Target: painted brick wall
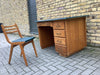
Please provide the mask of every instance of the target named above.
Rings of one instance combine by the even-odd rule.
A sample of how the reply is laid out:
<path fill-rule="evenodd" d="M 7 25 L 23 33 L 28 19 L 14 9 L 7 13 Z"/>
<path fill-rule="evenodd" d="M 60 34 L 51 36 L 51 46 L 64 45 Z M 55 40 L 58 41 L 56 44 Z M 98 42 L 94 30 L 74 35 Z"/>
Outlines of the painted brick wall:
<path fill-rule="evenodd" d="M 36 0 L 37 6 L 37 20 L 44 20 L 48 19 L 61 18 L 65 17 L 78 16 L 85 15 L 89 15 L 91 16 L 87 18 L 87 39 L 88 45 L 96 46 L 100 46 L 100 0 Z"/>
<path fill-rule="evenodd" d="M 29 24 L 28 11 L 27 4 L 27 0 L 0 0 L 0 23 L 3 23 L 5 25 L 14 25 L 12 24 L 17 23 L 20 30 L 22 34 L 27 35 L 29 35 L 30 30 L 29 29 Z"/>

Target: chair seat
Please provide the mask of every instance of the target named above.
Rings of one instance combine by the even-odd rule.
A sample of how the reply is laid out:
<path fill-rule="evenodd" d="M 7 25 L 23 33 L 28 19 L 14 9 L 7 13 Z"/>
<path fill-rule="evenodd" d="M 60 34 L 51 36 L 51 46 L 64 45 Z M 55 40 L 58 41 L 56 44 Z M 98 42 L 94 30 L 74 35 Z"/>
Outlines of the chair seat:
<path fill-rule="evenodd" d="M 13 42 L 27 42 L 35 38 L 36 37 L 23 37 L 25 38 L 20 38 L 16 40 L 12 41 Z"/>

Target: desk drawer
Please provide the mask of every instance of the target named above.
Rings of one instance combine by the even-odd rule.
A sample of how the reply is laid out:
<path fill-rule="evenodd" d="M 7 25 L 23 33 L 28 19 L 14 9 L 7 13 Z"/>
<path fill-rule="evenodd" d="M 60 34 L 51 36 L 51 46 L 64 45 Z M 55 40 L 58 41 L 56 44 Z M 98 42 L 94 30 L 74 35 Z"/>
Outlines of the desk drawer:
<path fill-rule="evenodd" d="M 65 46 L 66 45 L 66 41 L 65 38 L 54 37 L 55 43 L 59 45 L 64 45 Z"/>
<path fill-rule="evenodd" d="M 54 22 L 53 23 L 53 29 L 64 29 L 65 28 L 64 25 L 64 21 L 56 21 Z"/>
<path fill-rule="evenodd" d="M 38 28 L 39 27 L 44 26 L 52 26 L 52 23 L 50 22 L 40 22 L 42 23 L 37 23 Z"/>
<path fill-rule="evenodd" d="M 57 52 L 62 54 L 63 53 L 67 53 L 67 47 L 63 46 L 55 45 L 55 48 Z"/>
<path fill-rule="evenodd" d="M 65 30 L 54 30 L 54 36 L 63 37 L 65 37 Z"/>

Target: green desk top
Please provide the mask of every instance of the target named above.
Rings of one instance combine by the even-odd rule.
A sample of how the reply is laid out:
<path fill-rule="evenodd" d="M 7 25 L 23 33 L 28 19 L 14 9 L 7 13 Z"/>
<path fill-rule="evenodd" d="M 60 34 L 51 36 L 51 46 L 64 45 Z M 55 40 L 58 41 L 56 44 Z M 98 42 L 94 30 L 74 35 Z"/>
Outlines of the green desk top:
<path fill-rule="evenodd" d="M 53 19 L 43 20 L 35 21 L 38 22 L 46 22 L 59 20 L 63 20 L 75 18 L 85 17 L 89 17 L 89 15 L 85 15 L 83 16 L 77 16 L 71 17 L 59 18 Z"/>

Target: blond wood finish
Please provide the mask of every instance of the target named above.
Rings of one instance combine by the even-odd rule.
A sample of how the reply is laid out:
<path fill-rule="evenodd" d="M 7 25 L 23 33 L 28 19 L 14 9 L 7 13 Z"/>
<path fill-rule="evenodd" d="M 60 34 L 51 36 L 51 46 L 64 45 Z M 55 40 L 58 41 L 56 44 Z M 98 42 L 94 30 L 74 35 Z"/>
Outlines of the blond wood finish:
<path fill-rule="evenodd" d="M 36 57 L 38 57 L 37 53 L 34 42 L 33 40 L 32 43 L 34 50 Z"/>
<path fill-rule="evenodd" d="M 54 30 L 54 36 L 57 37 L 65 37 L 65 30 Z"/>
<path fill-rule="evenodd" d="M 15 31 L 10 31 L 5 33 L 9 34 L 13 33 L 18 32 L 16 29 Z"/>
<path fill-rule="evenodd" d="M 5 29 L 5 31 L 14 30 L 17 28 L 12 28 L 10 29 Z"/>
<path fill-rule="evenodd" d="M 66 45 L 66 41 L 65 40 L 67 39 L 63 38 L 55 37 L 54 40 L 55 38 L 55 43 L 60 45 L 64 45 L 65 46 Z"/>
<path fill-rule="evenodd" d="M 43 22 L 37 24 L 38 27 L 48 26 L 52 27 L 52 23 L 50 22 L 46 22 L 42 23 Z"/>
<path fill-rule="evenodd" d="M 24 59 L 26 66 L 28 66 L 26 58 L 24 51 L 24 49 L 22 45 L 20 43 L 20 48 Z"/>
<path fill-rule="evenodd" d="M 15 46 L 11 45 L 11 48 L 9 58 L 9 65 L 11 60 L 13 49 L 13 47 Z"/>
<path fill-rule="evenodd" d="M 39 33 L 40 44 L 42 48 L 45 48 L 50 46 L 53 45 L 53 40 L 54 38 L 55 48 L 57 53 L 58 51 L 59 55 L 66 57 L 71 55 L 81 50 L 85 47 L 86 47 L 87 43 L 86 38 L 86 24 L 85 17 L 83 17 L 81 18 L 67 19 L 68 20 L 58 21 L 47 22 L 50 23 L 49 25 L 51 24 L 53 28 L 53 30 L 52 29 L 50 30 L 49 28 L 52 28 L 47 26 L 48 25 L 43 26 L 39 27 L 41 26 L 38 27 Z M 43 24 L 46 22 L 41 22 L 41 24 Z M 53 31 L 53 33 L 51 32 Z"/>
<path fill-rule="evenodd" d="M 85 27 L 86 29 L 85 24 L 85 18 L 80 18 L 78 19 L 71 19 L 66 22 L 67 23 L 66 26 L 67 24 L 66 28 L 68 28 L 65 30 L 68 30 L 66 34 L 67 35 L 69 36 L 67 36 L 68 38 L 67 42 L 68 40 L 67 44 L 69 44 L 67 46 L 69 49 L 68 53 L 69 51 L 69 55 L 73 54 L 73 53 L 77 52 L 86 46 L 86 34 Z"/>
<path fill-rule="evenodd" d="M 11 44 L 11 48 L 9 58 L 9 63 L 8 61 L 9 65 L 11 60 L 13 49 L 15 46 L 20 45 L 21 51 L 21 55 L 20 53 L 21 57 L 23 54 L 23 56 L 26 66 L 28 66 L 26 58 L 24 51 L 24 46 L 30 43 L 32 43 L 34 50 L 36 56 L 38 56 L 36 50 L 34 43 L 34 41 L 32 40 L 28 42 L 11 42 L 8 37 L 7 34 L 9 33 L 13 33 L 18 32 L 19 36 L 22 38 L 23 37 L 20 32 L 18 27 L 16 23 L 15 25 L 7 26 L 5 26 L 1 25 L 3 31 L 7 41 L 9 41 L 7 42 Z M 7 29 L 8 28 L 10 29 Z M 15 32 L 15 30 L 16 30 L 16 31 Z"/>
<path fill-rule="evenodd" d="M 4 28 L 15 27 L 17 26 L 15 25 L 12 25 L 8 26 L 4 26 Z"/>
<path fill-rule="evenodd" d="M 58 53 L 67 53 L 67 52 L 66 48 L 68 47 L 56 44 L 55 47 L 55 48 Z"/>
<path fill-rule="evenodd" d="M 64 21 L 54 21 L 53 24 L 53 29 L 64 29 L 65 28 L 64 25 L 65 27 Z"/>

